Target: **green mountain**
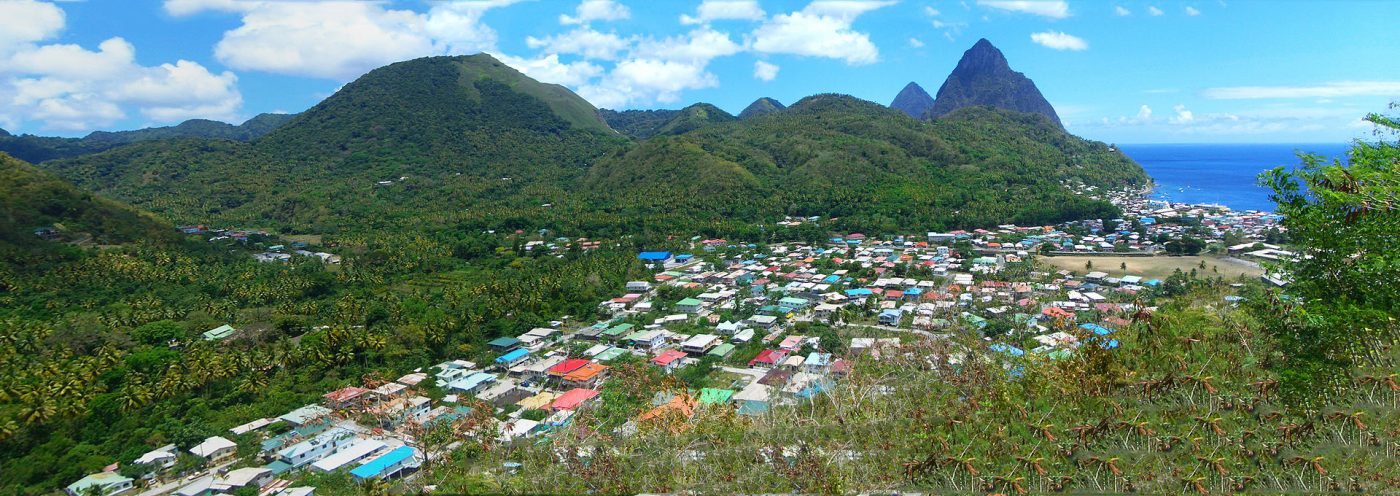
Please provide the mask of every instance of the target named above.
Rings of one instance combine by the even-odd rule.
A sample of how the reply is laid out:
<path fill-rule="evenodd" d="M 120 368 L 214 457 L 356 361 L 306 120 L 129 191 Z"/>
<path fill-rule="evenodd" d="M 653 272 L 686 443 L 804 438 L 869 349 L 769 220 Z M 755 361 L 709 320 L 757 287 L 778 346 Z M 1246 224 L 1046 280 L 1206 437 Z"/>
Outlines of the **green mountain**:
<path fill-rule="evenodd" d="M 142 240 L 173 238 L 174 228 L 150 215 L 123 204 L 80 189 L 61 179 L 4 153 L 0 153 L 0 183 L 6 186 L 0 189 L 0 259 L 9 267 L 20 259 L 43 254 L 54 255 L 56 244 L 72 242 L 94 245 L 122 244 Z"/>
<path fill-rule="evenodd" d="M 1042 114 L 1058 127 L 1063 127 L 1054 109 L 1031 80 L 1021 73 L 1013 71 L 1004 55 L 986 39 L 981 39 L 964 53 L 958 64 L 939 89 L 932 106 L 924 117 L 937 118 L 969 106 L 991 106 L 1011 111 Z"/>
<path fill-rule="evenodd" d="M 774 99 L 767 97 L 761 97 L 745 108 L 738 116 L 741 119 L 746 119 L 758 115 L 764 114 L 781 110 L 787 108 L 781 103 Z"/>
<path fill-rule="evenodd" d="M 717 124 L 735 121 L 736 117 L 708 103 L 698 103 L 685 108 L 669 121 L 658 129 L 658 134 L 667 135 L 678 135 Z"/>
<path fill-rule="evenodd" d="M 656 135 L 660 128 L 680 114 L 680 110 L 661 109 L 653 110 L 633 110 L 617 111 L 604 109 L 599 112 L 611 128 L 633 139 L 646 139 Z"/>
<path fill-rule="evenodd" d="M 402 62 L 371 71 L 274 131 L 253 142 L 182 140 L 137 143 L 90 156 L 47 163 L 45 167 L 87 188 L 119 198 L 183 223 L 214 222 L 255 223 L 317 232 L 364 231 L 387 222 L 447 222 L 451 216 L 484 216 L 494 208 L 506 212 L 558 201 L 586 170 L 590 161 L 625 142 L 610 129 L 591 105 L 562 87 L 538 83 L 486 55 L 425 58 Z"/>
<path fill-rule="evenodd" d="M 144 141 L 181 138 L 201 138 L 249 141 L 265 135 L 293 118 L 296 114 L 281 114 L 263 113 L 237 126 L 204 119 L 192 119 L 173 126 L 114 132 L 96 131 L 82 138 L 47 137 L 28 135 L 14 136 L 0 129 L 0 151 L 32 163 L 96 153 L 127 144 Z"/>
<path fill-rule="evenodd" d="M 1138 165 L 1105 145 L 1071 136 L 1043 116 L 984 108 L 963 109 L 935 122 L 922 122 L 880 105 L 843 95 L 820 95 L 803 99 L 785 111 L 712 126 L 679 136 L 654 138 L 603 159 L 590 170 L 583 189 L 595 195 L 594 205 L 614 205 L 618 213 L 660 212 L 678 218 L 763 220 L 786 215 L 821 215 L 839 217 L 850 226 L 877 230 L 926 226 L 932 228 L 1006 223 L 1041 224 L 1079 218 L 1112 216 L 1112 206 L 1069 193 L 1062 181 L 1104 186 L 1142 185 L 1149 179 Z"/>
<path fill-rule="evenodd" d="M 560 87 L 537 83 L 486 55 L 426 58 L 393 64 L 368 73 L 274 131 L 253 142 L 184 139 L 142 142 L 79 158 L 46 163 L 45 167 L 82 186 L 183 223 L 236 223 L 318 233 L 435 230 L 467 224 L 481 229 L 547 227 L 584 235 L 615 231 L 639 219 L 648 219 L 648 229 L 678 230 L 718 220 L 731 227 L 779 219 L 784 215 L 840 216 L 844 225 L 875 231 L 914 227 L 982 226 L 1010 222 L 1033 224 L 1115 215 L 1110 205 L 1071 194 L 1060 182 L 1115 186 L 1146 183 L 1147 177 L 1137 165 L 1104 145 L 1073 138 L 1046 117 L 969 107 L 930 124 L 873 103 L 835 94 L 810 97 L 787 109 L 740 120 L 709 104 L 697 104 L 678 111 L 602 114 L 628 120 L 628 134 L 654 136 L 629 145 L 587 102 Z"/>

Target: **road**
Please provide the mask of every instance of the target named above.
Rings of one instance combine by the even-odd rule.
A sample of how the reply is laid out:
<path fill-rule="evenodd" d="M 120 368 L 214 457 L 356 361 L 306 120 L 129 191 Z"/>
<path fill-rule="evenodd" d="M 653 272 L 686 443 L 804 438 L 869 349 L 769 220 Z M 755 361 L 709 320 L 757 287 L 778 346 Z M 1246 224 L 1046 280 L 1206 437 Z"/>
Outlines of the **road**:
<path fill-rule="evenodd" d="M 152 488 L 148 488 L 145 492 L 141 492 L 139 496 L 159 496 L 165 494 L 171 493 L 183 486 L 205 476 L 218 473 L 219 470 L 229 466 L 238 461 L 236 457 L 231 460 L 204 471 L 198 472 L 193 479 L 189 479 L 188 476 L 175 479 L 174 480 Z"/>

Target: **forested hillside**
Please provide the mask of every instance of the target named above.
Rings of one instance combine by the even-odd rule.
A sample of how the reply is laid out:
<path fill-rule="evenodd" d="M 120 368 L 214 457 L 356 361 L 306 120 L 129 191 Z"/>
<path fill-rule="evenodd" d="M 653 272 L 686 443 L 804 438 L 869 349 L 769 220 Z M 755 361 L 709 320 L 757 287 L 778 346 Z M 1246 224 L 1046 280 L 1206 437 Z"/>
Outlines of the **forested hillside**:
<path fill-rule="evenodd" d="M 32 163 L 96 153 L 127 144 L 145 141 L 181 138 L 198 138 L 248 141 L 263 136 L 290 120 L 295 115 L 265 113 L 260 114 L 238 126 L 204 119 L 193 119 L 174 126 L 115 132 L 96 131 L 82 138 L 66 138 L 26 135 L 14 136 L 0 130 L 0 151 Z"/>
<path fill-rule="evenodd" d="M 0 269 L 33 270 L 36 262 L 55 259 L 69 252 L 65 247 L 70 243 L 79 243 L 90 246 L 123 244 L 139 241 L 167 241 L 174 238 L 172 226 L 128 206 L 79 189 L 59 178 L 5 154 L 0 153 L 0 209 Z"/>
<path fill-rule="evenodd" d="M 840 95 L 822 95 L 802 100 L 786 110 L 701 129 L 678 137 L 655 138 L 598 162 L 589 173 L 585 188 L 599 198 L 595 205 L 613 205 L 617 212 L 657 212 L 674 217 L 761 219 L 784 215 L 823 215 L 841 218 L 850 229 L 880 231 L 899 226 L 927 226 L 932 229 L 1005 223 L 1044 224 L 1075 218 L 1112 216 L 1111 206 L 1070 194 L 1059 181 L 1114 187 L 1146 184 L 1147 178 L 1139 167 L 1104 144 L 1085 141 L 1063 132 L 1042 117 L 983 108 L 968 109 L 935 122 L 922 122 L 876 104 Z"/>

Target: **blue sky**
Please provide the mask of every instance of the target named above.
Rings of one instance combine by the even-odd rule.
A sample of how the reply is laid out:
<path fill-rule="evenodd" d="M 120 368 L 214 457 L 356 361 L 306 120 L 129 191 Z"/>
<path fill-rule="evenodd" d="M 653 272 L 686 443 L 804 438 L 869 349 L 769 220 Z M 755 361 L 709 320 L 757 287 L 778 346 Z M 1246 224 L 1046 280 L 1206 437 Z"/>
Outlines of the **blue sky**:
<path fill-rule="evenodd" d="M 233 0 L 99 0 L 53 3 L 30 0 L 0 0 L 0 127 L 15 132 L 77 136 L 93 131 L 167 125 L 198 117 L 237 122 L 262 112 L 304 110 L 369 69 L 394 61 L 430 55 L 489 52 L 535 78 L 567 85 L 601 108 L 674 108 L 705 101 L 735 113 L 761 95 L 788 103 L 815 93 L 838 92 L 886 104 L 910 80 L 934 93 L 965 49 L 984 36 L 1002 49 L 1015 69 L 1031 76 L 1074 134 L 1110 142 L 1338 142 L 1370 134 L 1359 118 L 1400 99 L 1400 65 L 1392 62 L 1400 37 L 1400 3 L 1389 1 L 1200 1 L 834 0 L 800 1 L 758 0 L 509 0 L 316 2 Z"/>

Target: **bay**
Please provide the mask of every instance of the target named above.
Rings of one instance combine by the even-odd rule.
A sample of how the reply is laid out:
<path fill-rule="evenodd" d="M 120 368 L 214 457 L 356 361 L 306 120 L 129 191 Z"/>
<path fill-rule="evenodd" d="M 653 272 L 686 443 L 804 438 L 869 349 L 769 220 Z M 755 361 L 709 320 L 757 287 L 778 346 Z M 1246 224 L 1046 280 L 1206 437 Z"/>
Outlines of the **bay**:
<path fill-rule="evenodd" d="M 1297 167 L 1301 162 L 1297 155 L 1300 151 L 1342 159 L 1350 144 L 1325 143 L 1321 144 L 1151 144 L 1119 145 L 1122 151 L 1140 164 L 1156 184 L 1151 198 L 1167 201 L 1200 204 L 1221 204 L 1236 210 L 1272 211 L 1275 205 L 1269 198 L 1270 190 L 1258 184 L 1259 173 L 1277 167 Z"/>

